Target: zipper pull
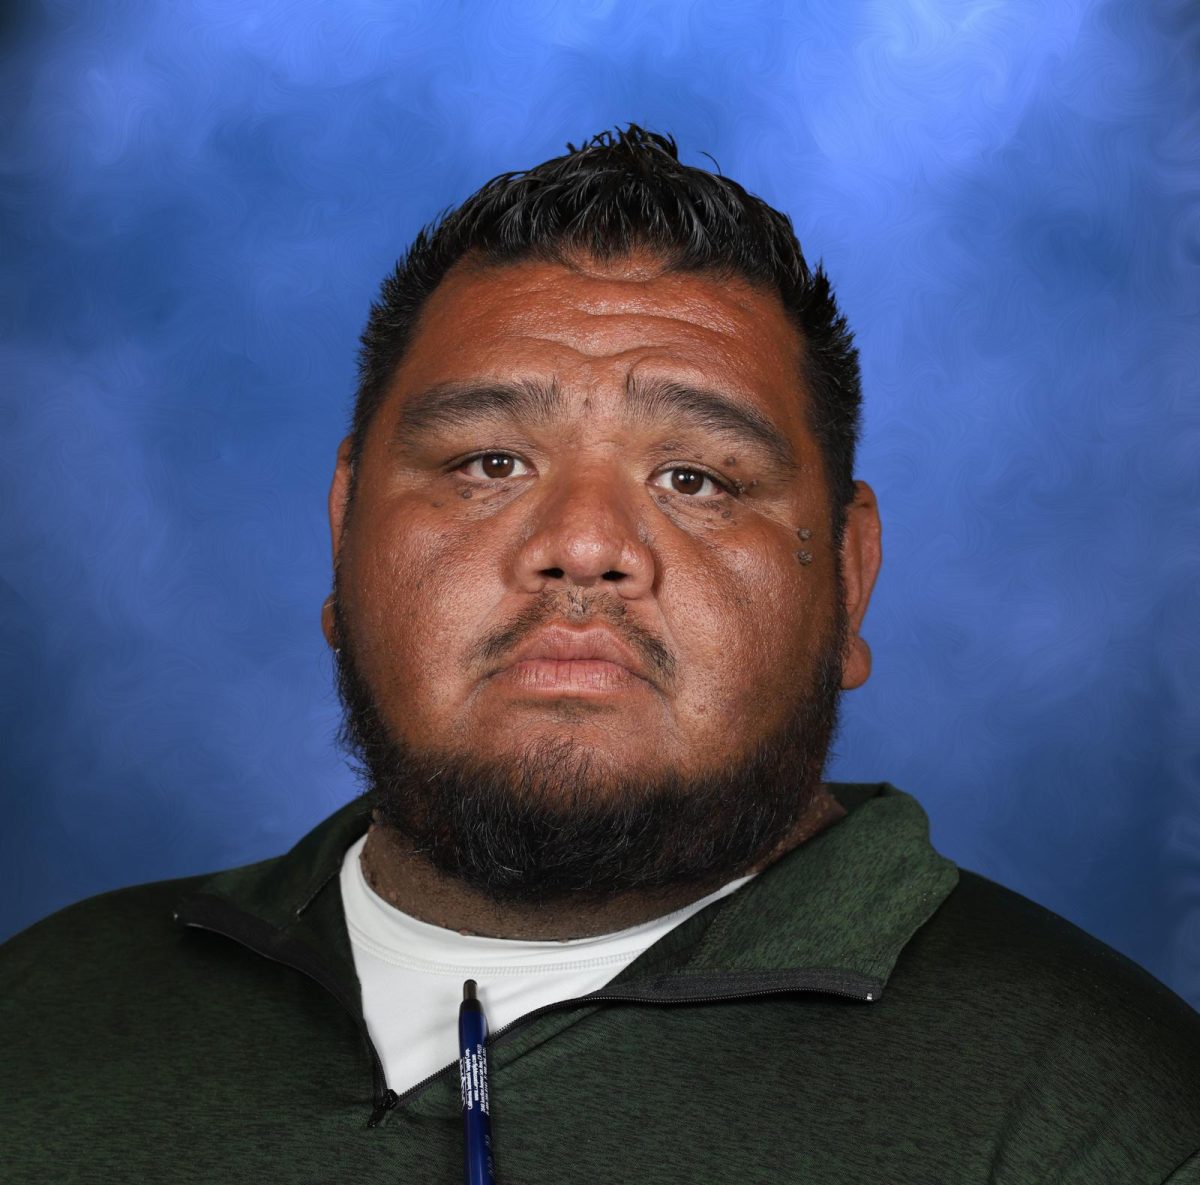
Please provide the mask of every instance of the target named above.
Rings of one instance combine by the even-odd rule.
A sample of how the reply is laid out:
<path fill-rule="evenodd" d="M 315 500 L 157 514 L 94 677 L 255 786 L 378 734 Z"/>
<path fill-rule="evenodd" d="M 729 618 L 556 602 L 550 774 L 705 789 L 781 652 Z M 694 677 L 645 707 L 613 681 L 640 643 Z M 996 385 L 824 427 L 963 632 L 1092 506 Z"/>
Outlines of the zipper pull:
<path fill-rule="evenodd" d="M 393 1090 L 388 1088 L 381 1100 L 375 1106 L 367 1123 L 368 1128 L 377 1127 L 382 1121 L 387 1112 L 395 1106 L 399 1098 L 398 1094 Z"/>

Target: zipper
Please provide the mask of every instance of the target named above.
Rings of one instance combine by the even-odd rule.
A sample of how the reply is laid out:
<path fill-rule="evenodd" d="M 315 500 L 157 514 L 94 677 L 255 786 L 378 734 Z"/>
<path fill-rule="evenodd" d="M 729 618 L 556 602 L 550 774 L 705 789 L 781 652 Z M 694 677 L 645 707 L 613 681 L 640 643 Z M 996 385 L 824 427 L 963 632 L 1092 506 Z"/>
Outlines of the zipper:
<path fill-rule="evenodd" d="M 320 964 L 310 958 L 307 948 L 286 940 L 279 941 L 275 928 L 212 897 L 189 902 L 192 918 L 175 911 L 174 919 L 187 927 L 213 933 L 229 939 L 268 960 L 298 971 L 327 991 L 349 1013 L 359 1032 L 372 1061 L 373 1087 L 373 1108 L 365 1126 L 376 1128 L 389 1111 L 408 1102 L 439 1079 L 456 1068 L 456 1060 L 399 1094 L 388 1086 L 382 1060 L 374 1044 L 361 1011 Z M 831 995 L 870 1003 L 878 999 L 879 985 L 848 991 L 843 973 L 836 983 L 816 977 L 812 983 L 773 986 L 750 991 L 659 994 L 598 991 L 588 995 L 550 1003 L 530 1011 L 488 1034 L 486 1045 L 489 1049 L 516 1029 L 551 1012 L 609 1003 L 660 1005 L 710 1003 L 804 993 Z M 226 915 L 225 927 L 216 918 L 196 919 L 195 911 Z M 248 924 L 261 933 L 259 941 L 235 930 Z M 241 926 L 229 925 L 234 918 Z"/>
<path fill-rule="evenodd" d="M 760 998 L 786 994 L 815 993 L 853 999 L 866 1003 L 871 1002 L 878 998 L 878 991 L 848 991 L 843 988 L 812 985 L 798 985 L 764 989 L 756 991 L 713 994 L 644 995 L 602 992 L 550 1003 L 524 1014 L 489 1034 L 485 1043 L 488 1049 L 515 1029 L 552 1012 L 607 1003 L 621 1003 L 644 1004 L 656 1006 L 691 1003 L 709 1003 Z M 395 1097 L 388 1108 L 403 1105 L 443 1076 L 456 1068 L 458 1062 L 452 1062 Z"/>

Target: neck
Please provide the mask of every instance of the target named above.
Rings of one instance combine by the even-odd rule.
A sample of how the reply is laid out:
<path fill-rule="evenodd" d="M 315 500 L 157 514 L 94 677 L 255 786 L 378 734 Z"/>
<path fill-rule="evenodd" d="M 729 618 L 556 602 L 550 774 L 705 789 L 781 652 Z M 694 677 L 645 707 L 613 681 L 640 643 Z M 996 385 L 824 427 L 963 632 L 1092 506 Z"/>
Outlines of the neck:
<path fill-rule="evenodd" d="M 429 862 L 417 854 L 399 833 L 377 822 L 371 823 L 361 857 L 364 876 L 371 887 L 386 903 L 419 920 L 468 935 L 531 940 L 565 940 L 615 932 L 655 919 L 692 903 L 721 887 L 719 883 L 686 886 L 674 891 L 625 894 L 606 902 L 582 904 L 560 901 L 542 905 L 499 903 L 434 868 Z M 756 873 L 844 816 L 845 812 L 823 785 L 790 834 L 764 859 L 741 874 Z"/>

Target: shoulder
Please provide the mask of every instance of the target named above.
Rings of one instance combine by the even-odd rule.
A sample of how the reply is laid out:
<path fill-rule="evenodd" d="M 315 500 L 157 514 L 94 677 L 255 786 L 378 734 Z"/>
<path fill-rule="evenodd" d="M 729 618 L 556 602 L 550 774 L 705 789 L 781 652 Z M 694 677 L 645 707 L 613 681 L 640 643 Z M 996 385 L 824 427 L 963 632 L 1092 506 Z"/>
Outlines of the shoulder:
<path fill-rule="evenodd" d="M 0 945 L 0 952 L 10 958 L 26 950 L 39 949 L 66 941 L 87 941 L 97 933 L 120 934 L 128 923 L 136 922 L 140 928 L 160 920 L 165 928 L 169 928 L 175 905 L 203 884 L 211 874 L 134 885 L 98 894 L 62 908 L 20 931 Z"/>
<path fill-rule="evenodd" d="M 241 944 L 178 921 L 176 911 L 212 878 L 197 877 L 146 884 L 99 895 L 61 910 L 12 938 L 0 950 L 0 1095 L 10 1082 L 38 1082 L 38 1099 L 73 1089 L 104 1093 L 118 1082 L 127 1096 L 141 1098 L 149 1083 L 163 1080 L 164 1065 L 189 1066 L 194 1074 L 214 1052 L 218 1033 L 228 1049 L 268 1030 L 278 1012 L 280 1028 L 286 1027 L 283 1011 L 273 1007 L 283 975 L 281 964 L 249 953 Z M 36 1093 L 28 1092 L 26 1100 L 31 1106 Z"/>
<path fill-rule="evenodd" d="M 1008 1003 L 1034 1015 L 1046 1012 L 1061 1018 L 1088 1014 L 1092 1022 L 1115 1026 L 1136 1025 L 1165 1028 L 1187 1040 L 1200 1042 L 1200 1015 L 1171 990 L 1131 960 L 1047 908 L 976 873 L 960 869 L 959 883 L 927 926 L 912 942 L 916 958 L 935 956 L 943 966 L 951 959 L 957 974 L 976 978 L 975 992 L 999 1004 Z"/>
<path fill-rule="evenodd" d="M 1047 1152 L 1047 1131 L 1094 1133 L 1090 1154 L 1103 1166 L 1122 1164 L 1120 1148 L 1139 1146 L 1147 1155 L 1157 1143 L 1164 1164 L 1200 1147 L 1200 1014 L 1140 966 L 1055 913 L 973 872 L 961 871 L 959 883 L 906 949 L 883 996 L 899 1012 L 909 1012 L 942 1048 L 950 1081 L 995 1084 L 989 1100 L 1013 1147 L 1022 1144 Z"/>
<path fill-rule="evenodd" d="M 176 911 L 197 892 L 208 888 L 216 877 L 251 874 L 277 864 L 275 859 L 224 872 L 152 882 L 102 893 L 59 910 L 0 944 L 0 1010 L 11 1011 L 25 1004 L 42 1010 L 64 1000 L 73 1000 L 72 1010 L 103 1007 L 106 1000 L 127 1008 L 140 991 L 164 990 L 172 979 L 193 979 L 199 966 L 211 971 L 245 959 L 234 944 L 213 941 L 211 937 L 181 924 Z"/>
<path fill-rule="evenodd" d="M 162 881 L 110 891 L 73 904 L 37 922 L 0 945 L 0 984 L 4 998 L 12 1000 L 34 985 L 41 987 L 49 978 L 70 979 L 82 974 L 95 975 L 101 969 L 110 968 L 122 978 L 137 965 L 145 967 L 147 959 L 159 958 L 178 930 L 173 916 L 176 905 L 206 880 L 204 876 Z"/>

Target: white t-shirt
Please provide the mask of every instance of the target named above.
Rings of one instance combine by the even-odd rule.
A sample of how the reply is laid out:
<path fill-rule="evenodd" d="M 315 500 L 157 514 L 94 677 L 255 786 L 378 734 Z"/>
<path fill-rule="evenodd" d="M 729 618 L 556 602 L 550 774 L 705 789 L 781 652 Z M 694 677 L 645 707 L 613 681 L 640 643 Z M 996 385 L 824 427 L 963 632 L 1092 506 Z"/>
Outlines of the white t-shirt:
<path fill-rule="evenodd" d="M 399 1094 L 458 1060 L 457 1023 L 464 979 L 475 979 L 491 1032 L 543 1005 L 584 995 L 601 988 L 658 939 L 711 902 L 729 894 L 752 878 L 742 877 L 678 911 L 620 932 L 566 941 L 509 940 L 466 935 L 417 920 L 387 904 L 367 884 L 360 861 L 365 835 L 346 852 L 341 872 L 341 891 L 368 1031 L 384 1063 L 388 1086 Z"/>

